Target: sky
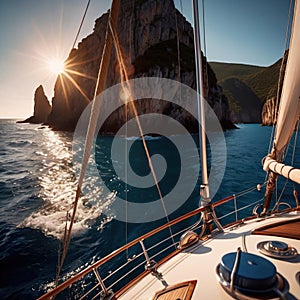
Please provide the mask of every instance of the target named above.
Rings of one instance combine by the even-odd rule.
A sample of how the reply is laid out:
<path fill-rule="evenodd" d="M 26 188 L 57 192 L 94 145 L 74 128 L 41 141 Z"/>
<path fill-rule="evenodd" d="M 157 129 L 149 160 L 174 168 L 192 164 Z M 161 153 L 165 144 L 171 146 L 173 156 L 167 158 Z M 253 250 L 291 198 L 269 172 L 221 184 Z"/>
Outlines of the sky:
<path fill-rule="evenodd" d="M 49 61 L 66 59 L 70 51 L 88 0 L 0 0 L 0 118 L 25 118 L 31 116 L 33 112 L 33 99 L 35 90 L 41 83 L 49 100 L 53 97 L 53 89 L 57 75 L 50 70 Z M 253 65 L 268 66 L 274 63 L 282 56 L 285 46 L 285 35 L 288 19 L 290 0 L 204 0 L 206 54 L 209 61 L 214 61 L 249 64 Z M 92 32 L 95 20 L 110 8 L 111 0 L 92 0 L 78 41 Z M 191 0 L 174 0 L 176 6 L 192 24 L 192 9 Z"/>

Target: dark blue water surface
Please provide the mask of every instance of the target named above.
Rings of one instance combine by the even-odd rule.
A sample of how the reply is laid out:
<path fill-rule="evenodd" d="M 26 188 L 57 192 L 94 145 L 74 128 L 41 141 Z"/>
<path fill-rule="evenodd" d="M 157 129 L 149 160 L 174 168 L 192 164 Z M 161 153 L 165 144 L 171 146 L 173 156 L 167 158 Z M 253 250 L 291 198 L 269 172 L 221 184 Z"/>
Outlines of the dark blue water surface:
<path fill-rule="evenodd" d="M 80 167 L 72 159 L 72 133 L 51 131 L 49 128 L 38 125 L 16 124 L 15 120 L 0 120 L 0 293 L 0 299 L 36 299 L 50 286 L 56 273 L 58 251 L 67 213 L 74 199 L 76 184 L 76 173 L 73 172 Z M 89 172 L 84 195 L 79 206 L 72 240 L 63 273 L 69 273 L 98 258 L 106 255 L 121 245 L 165 222 L 165 218 L 142 224 L 131 224 L 126 225 L 116 217 L 118 212 L 114 206 L 117 197 L 136 203 L 141 203 L 157 200 L 158 194 L 156 187 L 136 188 L 120 179 L 120 175 L 114 169 L 114 164 L 119 164 L 124 171 L 125 166 L 121 159 L 111 158 L 112 137 L 99 137 L 95 149 L 96 170 L 101 172 L 101 181 Z M 261 160 L 266 154 L 268 150 L 271 128 L 258 125 L 239 125 L 240 129 L 225 132 L 227 160 L 225 174 L 221 186 L 213 200 L 217 200 L 265 182 L 265 174 L 261 167 Z M 177 183 L 178 177 L 181 171 L 180 154 L 168 138 L 149 137 L 147 141 L 150 153 L 164 156 L 165 160 L 161 163 L 167 166 L 166 172 L 160 182 L 162 196 L 167 195 Z M 141 140 L 137 140 L 129 155 L 133 170 L 139 176 L 146 176 L 150 170 L 146 160 Z M 199 185 L 197 184 L 188 199 L 176 210 L 169 215 L 170 220 L 197 207 L 199 202 Z M 241 199 L 240 205 L 257 202 L 262 197 L 262 193 L 255 191 Z M 183 184 L 188 184 L 198 173 L 193 159 L 191 159 L 190 171 L 184 179 Z M 190 149 L 184 149 L 185 158 L 194 155 Z M 300 159 L 299 154 L 295 159 L 295 165 L 299 167 Z M 226 209 L 216 211 L 221 215 L 227 214 Z M 198 136 L 192 136 L 196 144 Z M 289 196 L 292 202 L 291 190 Z M 108 189 L 104 190 L 104 184 Z"/>

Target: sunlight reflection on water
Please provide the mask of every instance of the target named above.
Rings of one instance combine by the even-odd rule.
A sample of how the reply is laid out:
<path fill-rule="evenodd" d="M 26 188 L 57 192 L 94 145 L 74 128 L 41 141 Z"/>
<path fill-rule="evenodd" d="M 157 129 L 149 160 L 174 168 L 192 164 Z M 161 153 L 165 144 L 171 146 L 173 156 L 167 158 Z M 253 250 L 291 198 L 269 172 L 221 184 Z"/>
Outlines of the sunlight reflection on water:
<path fill-rule="evenodd" d="M 75 166 L 72 165 L 72 138 L 71 134 L 55 132 L 49 129 L 44 129 L 41 142 L 38 150 L 34 153 L 42 158 L 42 162 L 39 171 L 38 179 L 40 187 L 40 191 L 38 196 L 44 200 L 44 204 L 39 210 L 34 212 L 22 222 L 21 226 L 30 227 L 42 230 L 46 235 L 50 235 L 60 239 L 64 233 L 66 220 L 70 219 L 72 204 L 75 198 L 77 184 L 74 172 Z M 73 231 L 75 234 L 88 228 L 92 224 L 92 220 L 96 218 L 101 214 L 103 207 L 108 205 L 108 198 L 103 205 L 100 199 L 94 200 L 97 195 L 101 195 L 101 188 L 97 188 L 93 184 L 97 178 L 90 177 L 86 179 L 90 186 L 87 193 L 81 197 L 79 204 Z M 113 199 L 113 195 L 111 195 L 111 200 Z M 89 199 L 93 199 L 92 203 Z"/>

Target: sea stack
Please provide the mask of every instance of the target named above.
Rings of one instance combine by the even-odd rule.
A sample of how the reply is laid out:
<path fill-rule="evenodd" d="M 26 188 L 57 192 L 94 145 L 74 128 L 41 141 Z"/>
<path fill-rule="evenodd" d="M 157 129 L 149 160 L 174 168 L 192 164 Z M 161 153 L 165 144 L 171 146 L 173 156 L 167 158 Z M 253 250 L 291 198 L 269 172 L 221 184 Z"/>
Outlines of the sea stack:
<path fill-rule="evenodd" d="M 44 90 L 42 85 L 41 85 L 35 90 L 34 99 L 34 112 L 33 116 L 30 117 L 23 121 L 19 121 L 18 123 L 27 123 L 38 124 L 46 122 L 49 115 L 51 111 L 51 106 L 46 95 L 45 96 Z"/>

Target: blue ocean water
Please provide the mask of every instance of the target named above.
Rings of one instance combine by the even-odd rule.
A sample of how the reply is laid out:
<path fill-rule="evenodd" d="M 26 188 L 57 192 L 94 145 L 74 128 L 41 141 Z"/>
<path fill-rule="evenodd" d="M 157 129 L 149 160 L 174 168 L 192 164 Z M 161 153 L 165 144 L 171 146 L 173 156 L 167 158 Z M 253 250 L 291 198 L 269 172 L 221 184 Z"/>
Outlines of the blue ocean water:
<path fill-rule="evenodd" d="M 49 287 L 56 273 L 59 246 L 67 213 L 74 199 L 76 184 L 76 175 L 74 171 L 78 166 L 72 159 L 72 132 L 55 132 L 39 125 L 17 124 L 15 120 L 0 120 L 0 295 L 0 299 L 36 299 Z M 97 166 L 100 170 L 102 182 L 108 187 L 108 191 L 104 191 L 104 186 L 96 183 L 98 179 L 89 174 L 87 180 L 86 192 L 79 207 L 73 236 L 64 270 L 66 274 L 78 269 L 96 259 L 106 255 L 119 246 L 165 222 L 165 218 L 143 224 L 125 224 L 117 219 L 113 208 L 116 197 L 125 197 L 125 189 L 134 202 L 152 201 L 157 195 L 156 189 L 135 189 L 125 184 L 113 170 L 114 162 L 110 156 L 113 137 L 100 137 L 97 141 L 95 158 Z M 225 132 L 227 160 L 225 175 L 219 190 L 213 200 L 217 200 L 265 182 L 265 174 L 261 167 L 261 160 L 268 151 L 271 128 L 252 124 L 250 125 L 239 125 L 240 129 Z M 180 166 L 175 162 L 180 157 L 166 138 L 149 137 L 147 141 L 151 154 L 163 154 L 168 168 L 161 185 L 163 195 L 169 193 L 180 172 Z M 150 168 L 146 168 L 141 141 L 137 141 L 136 146 L 131 153 L 131 158 L 135 163 L 134 171 L 140 176 L 146 176 Z M 198 185 L 184 205 L 171 214 L 170 219 L 197 207 L 199 200 L 198 196 L 199 190 Z M 242 200 L 245 204 L 257 201 L 262 197 L 262 193 L 255 191 Z M 197 173 L 197 169 L 192 159 L 190 172 L 185 179 L 188 183 Z M 300 162 L 300 155 L 295 158 L 296 167 Z M 184 149 L 186 156 L 192 155 L 189 149 Z M 225 211 L 216 211 L 220 214 L 225 214 Z M 196 144 L 198 137 L 194 137 Z"/>

